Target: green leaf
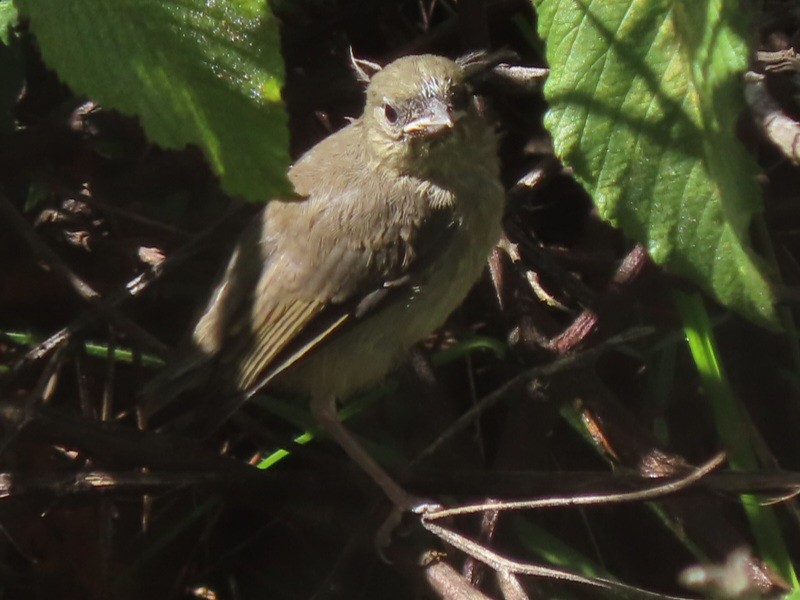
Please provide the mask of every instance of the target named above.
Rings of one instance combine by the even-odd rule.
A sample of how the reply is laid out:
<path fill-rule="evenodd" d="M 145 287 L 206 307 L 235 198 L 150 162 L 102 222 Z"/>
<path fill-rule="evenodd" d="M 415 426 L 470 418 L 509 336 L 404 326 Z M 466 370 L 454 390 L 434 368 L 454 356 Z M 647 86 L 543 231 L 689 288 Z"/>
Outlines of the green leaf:
<path fill-rule="evenodd" d="M 17 9 L 11 0 L 0 0 L 0 42 L 5 45 L 10 44 L 10 28 L 15 25 L 18 19 Z"/>
<path fill-rule="evenodd" d="M 291 189 L 284 176 L 289 162 L 287 120 L 279 95 L 284 77 L 277 24 L 264 0 L 17 0 L 20 9 L 30 20 L 30 26 L 39 43 L 43 58 L 73 90 L 88 95 L 105 106 L 139 116 L 150 139 L 167 148 L 183 148 L 188 142 L 200 145 L 228 193 L 240 194 L 252 200 L 264 200 Z"/>
<path fill-rule="evenodd" d="M 633 239 L 645 245 L 655 261 L 695 281 L 719 301 L 758 323 L 775 326 L 774 300 L 762 264 L 750 248 L 748 227 L 753 215 L 760 210 L 760 196 L 755 180 L 755 165 L 734 136 L 734 124 L 744 105 L 740 77 L 747 64 L 748 54 L 738 0 L 532 0 L 537 10 L 539 32 L 546 43 L 551 72 L 544 93 L 551 107 L 546 119 L 557 153 L 593 197 L 601 215 Z"/>

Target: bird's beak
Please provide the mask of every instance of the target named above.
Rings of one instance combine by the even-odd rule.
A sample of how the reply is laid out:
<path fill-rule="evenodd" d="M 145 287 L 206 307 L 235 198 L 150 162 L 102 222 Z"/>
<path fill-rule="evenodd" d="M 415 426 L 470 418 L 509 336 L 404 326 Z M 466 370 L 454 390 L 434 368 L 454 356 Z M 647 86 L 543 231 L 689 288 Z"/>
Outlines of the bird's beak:
<path fill-rule="evenodd" d="M 406 124 L 403 128 L 403 133 L 415 136 L 434 137 L 439 135 L 453 128 L 455 124 L 455 119 L 446 104 L 439 102 L 432 102 L 422 116 Z"/>

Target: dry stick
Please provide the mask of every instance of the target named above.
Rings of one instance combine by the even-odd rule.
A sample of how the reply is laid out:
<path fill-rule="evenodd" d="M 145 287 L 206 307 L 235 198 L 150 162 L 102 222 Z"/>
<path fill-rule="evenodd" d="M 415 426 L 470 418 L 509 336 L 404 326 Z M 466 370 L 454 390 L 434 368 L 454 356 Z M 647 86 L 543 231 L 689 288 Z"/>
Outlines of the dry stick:
<path fill-rule="evenodd" d="M 244 478 L 241 473 L 235 473 L 221 468 L 214 471 L 199 470 L 146 472 L 129 470 L 124 472 L 95 470 L 71 472 L 57 471 L 34 474 L 15 472 L 0 472 L 0 499 L 12 497 L 20 499 L 28 495 L 50 494 L 60 497 L 77 496 L 86 494 L 113 493 L 126 496 L 136 494 L 159 493 L 180 488 L 192 488 L 203 489 L 240 499 L 246 493 L 264 497 L 275 490 L 275 480 L 263 477 L 263 483 L 254 478 Z M 257 472 L 253 475 L 263 475 Z"/>
<path fill-rule="evenodd" d="M 678 491 L 697 481 L 722 462 L 724 455 L 720 454 L 700 468 L 679 480 L 673 480 L 666 484 L 658 485 L 646 490 L 608 497 L 596 496 L 587 496 L 568 498 L 558 498 L 535 501 L 477 505 L 458 509 L 442 510 L 422 515 L 421 523 L 426 529 L 447 543 L 464 552 L 469 556 L 495 569 L 500 577 L 508 577 L 512 574 L 529 575 L 570 582 L 615 592 L 630 597 L 648 599 L 652 598 L 673 599 L 682 597 L 667 596 L 602 578 L 592 578 L 561 569 L 539 565 L 523 563 L 509 559 L 462 535 L 433 523 L 431 519 L 437 519 L 455 515 L 483 511 L 488 509 L 531 508 L 538 506 L 558 506 L 595 504 L 599 502 L 617 502 L 649 499 Z"/>
<path fill-rule="evenodd" d="M 13 495 L 19 498 L 27 494 L 82 495 L 100 491 L 123 494 L 163 492 L 178 487 L 197 487 L 235 497 L 248 490 L 255 495 L 267 492 L 276 483 L 265 473 L 245 465 L 248 475 L 244 476 L 242 471 L 231 469 L 231 463 L 243 465 L 233 459 L 225 459 L 225 463 L 204 464 L 205 455 L 193 454 L 195 463 L 201 463 L 202 468 L 197 468 L 184 461 L 179 465 L 161 465 L 153 462 L 157 467 L 146 472 L 130 470 L 79 470 L 66 473 L 62 471 L 42 472 L 0 471 L 0 499 Z M 800 489 L 800 472 L 723 472 L 708 475 L 698 487 L 705 491 L 718 492 L 732 495 L 774 493 L 778 490 Z M 606 475 L 605 479 L 617 483 L 642 483 L 642 477 L 631 475 Z M 567 479 L 577 486 L 586 488 L 585 473 L 569 473 L 574 476 Z M 319 477 L 301 474 L 285 486 L 301 484 Z M 98 453 L 98 447 L 95 442 L 87 450 Z M 166 446 L 159 452 L 168 453 L 173 449 Z M 75 444 L 67 444 L 82 451 L 85 449 Z M 524 474 L 534 479 L 538 473 Z M 150 443 L 146 439 L 139 442 L 144 445 Z M 0 415 L 5 410 L 0 403 Z M 280 473 L 282 478 L 288 473 Z"/>
<path fill-rule="evenodd" d="M 549 346 L 561 354 L 568 352 L 582 343 L 590 334 L 596 328 L 603 311 L 601 306 L 619 293 L 619 289 L 628 284 L 638 276 L 649 260 L 647 251 L 643 245 L 637 244 L 624 258 L 618 267 L 604 294 L 600 299 L 600 304 L 592 308 L 586 308 L 582 312 L 567 329 L 550 341 Z"/>
<path fill-rule="evenodd" d="M 61 364 L 62 352 L 58 351 L 53 355 L 40 375 L 34 388 L 26 397 L 19 409 L 19 418 L 7 428 L 0 442 L 0 455 L 2 455 L 16 437 L 27 425 L 33 421 L 36 405 L 48 397 L 50 391 Z"/>
<path fill-rule="evenodd" d="M 496 509 L 490 509 L 483 512 L 481 519 L 479 534 L 480 543 L 486 545 L 490 544 L 493 539 L 497 529 L 497 525 L 499 521 L 500 511 Z M 481 583 L 484 576 L 485 565 L 469 556 L 464 564 L 462 571 L 469 581 L 478 587 Z M 495 499 L 488 499 L 485 504 L 494 503 Z"/>
<path fill-rule="evenodd" d="M 647 489 L 633 492 L 617 494 L 609 496 L 600 494 L 513 502 L 494 502 L 449 509 L 438 510 L 423 514 L 421 521 L 422 525 L 445 542 L 464 552 L 469 556 L 495 569 L 499 576 L 514 574 L 538 576 L 595 587 L 637 598 L 675 598 L 602 578 L 592 578 L 568 571 L 540 565 L 517 562 L 500 555 L 477 542 L 451 530 L 435 524 L 431 521 L 448 517 L 490 510 L 512 510 L 542 507 L 571 506 L 627 502 L 649 500 L 682 490 L 699 480 L 721 464 L 725 457 L 721 452 L 699 468 L 678 479 L 671 478 L 669 482 L 655 485 Z"/>
<path fill-rule="evenodd" d="M 408 480 L 408 484 L 425 491 L 429 495 L 448 493 L 474 496 L 485 493 L 486 488 L 491 488 L 493 497 L 518 497 L 538 493 L 543 489 L 552 489 L 554 494 L 565 495 L 583 494 L 588 490 L 606 491 L 610 494 L 642 489 L 651 485 L 654 479 L 632 471 L 619 471 L 612 473 L 597 471 L 574 471 L 564 472 L 524 471 L 504 472 L 453 472 L 428 476 L 416 475 Z M 701 486 L 706 491 L 737 496 L 744 494 L 759 495 L 762 503 L 770 503 L 781 498 L 800 493 L 800 472 L 775 469 L 766 471 L 746 472 L 723 472 L 712 474 L 704 479 Z"/>
<path fill-rule="evenodd" d="M 89 303 L 111 322 L 124 330 L 143 345 L 158 353 L 164 353 L 168 348 L 148 332 L 127 317 L 120 313 L 89 285 L 76 275 L 60 257 L 48 246 L 41 240 L 33 228 L 19 213 L 4 194 L 0 194 L 0 214 L 13 225 L 14 230 L 40 259 L 47 263 L 57 274 L 69 284 L 78 295 Z"/>
<path fill-rule="evenodd" d="M 429 531 L 447 543 L 470 556 L 486 564 L 500 573 L 508 573 L 533 576 L 574 583 L 590 587 L 597 588 L 632 598 L 639 598 L 649 600 L 690 600 L 686 597 L 674 596 L 657 593 L 633 586 L 598 577 L 593 578 L 562 569 L 540 565 L 518 562 L 498 554 L 462 535 L 422 518 L 422 525 Z"/>
<path fill-rule="evenodd" d="M 482 503 L 432 511 L 424 514 L 423 520 L 435 520 L 458 515 L 471 514 L 488 510 L 499 511 L 559 507 L 565 507 L 622 503 L 651 500 L 681 491 L 698 481 L 720 465 L 725 459 L 725 453 L 719 453 L 707 462 L 683 476 L 676 478 L 670 477 L 666 483 L 661 482 L 642 490 L 612 494 L 603 493 L 599 494 L 579 495 L 507 502 L 494 500 L 488 503 Z"/>
<path fill-rule="evenodd" d="M 496 580 L 503 596 L 504 600 L 529 600 L 529 597 L 520 583 L 514 574 L 506 571 L 501 571 L 496 573 Z"/>
<path fill-rule="evenodd" d="M 153 267 L 129 281 L 125 286 L 108 296 L 105 301 L 108 306 L 115 307 L 125 301 L 140 294 L 166 273 L 191 257 L 204 242 L 218 232 L 231 218 L 230 214 L 199 234 L 189 242 L 180 248 L 161 264 Z M 33 362 L 40 359 L 54 349 L 62 344 L 87 326 L 95 321 L 96 317 L 93 312 L 87 311 L 75 319 L 71 323 L 28 351 L 21 362 Z M 158 353 L 162 356 L 168 354 L 168 349 L 164 345 Z"/>
<path fill-rule="evenodd" d="M 468 580 L 451 566 L 440 559 L 439 554 L 432 552 L 426 552 L 421 559 L 424 570 L 423 574 L 426 581 L 435 591 L 440 598 L 447 600 L 461 599 L 466 600 L 492 600 L 472 586 Z"/>
<path fill-rule="evenodd" d="M 745 76 L 745 98 L 758 125 L 766 137 L 774 143 L 786 157 L 796 164 L 800 163 L 800 123 L 789 116 L 769 93 L 764 75 L 749 71 Z"/>

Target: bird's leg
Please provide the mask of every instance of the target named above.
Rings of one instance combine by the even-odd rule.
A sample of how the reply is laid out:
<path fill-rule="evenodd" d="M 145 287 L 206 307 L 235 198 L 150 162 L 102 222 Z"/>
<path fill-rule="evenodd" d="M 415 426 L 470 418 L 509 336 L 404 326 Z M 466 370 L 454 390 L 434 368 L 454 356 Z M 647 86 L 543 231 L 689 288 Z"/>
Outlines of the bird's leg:
<path fill-rule="evenodd" d="M 371 478 L 383 491 L 388 498 L 400 509 L 415 512 L 419 512 L 430 504 L 406 492 L 366 451 L 358 441 L 346 428 L 340 420 L 336 411 L 334 397 L 317 397 L 312 399 L 310 407 L 313 416 L 318 424 Z"/>

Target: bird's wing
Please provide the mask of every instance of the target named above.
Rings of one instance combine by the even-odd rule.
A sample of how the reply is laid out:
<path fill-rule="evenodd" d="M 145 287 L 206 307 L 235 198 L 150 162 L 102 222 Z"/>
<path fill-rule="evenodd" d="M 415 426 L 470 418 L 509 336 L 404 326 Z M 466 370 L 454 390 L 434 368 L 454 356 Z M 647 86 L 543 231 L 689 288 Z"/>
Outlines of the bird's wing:
<path fill-rule="evenodd" d="M 405 293 L 409 286 L 419 284 L 428 264 L 436 258 L 456 228 L 457 222 L 450 205 L 430 210 L 416 227 L 391 227 L 377 239 L 370 240 L 372 247 L 367 252 L 354 232 L 338 232 L 321 245 L 326 252 L 317 251 L 320 241 L 314 232 L 302 232 L 308 236 L 282 236 L 284 242 L 271 249 L 249 302 L 238 299 L 236 327 L 232 328 L 222 346 L 221 362 L 230 364 L 230 373 L 236 373 L 236 387 L 248 397 L 290 366 L 295 364 L 311 351 L 333 339 L 362 319 L 390 304 L 393 298 Z M 281 212 L 285 211 L 299 223 L 297 204 L 284 204 L 273 208 L 264 215 L 288 223 Z M 330 203 L 335 199 L 316 197 L 313 202 Z M 336 231 L 323 224 L 318 224 L 327 232 Z M 309 259 L 308 254 L 316 252 L 315 260 Z M 242 331 L 242 324 L 250 324 L 247 331 Z"/>

